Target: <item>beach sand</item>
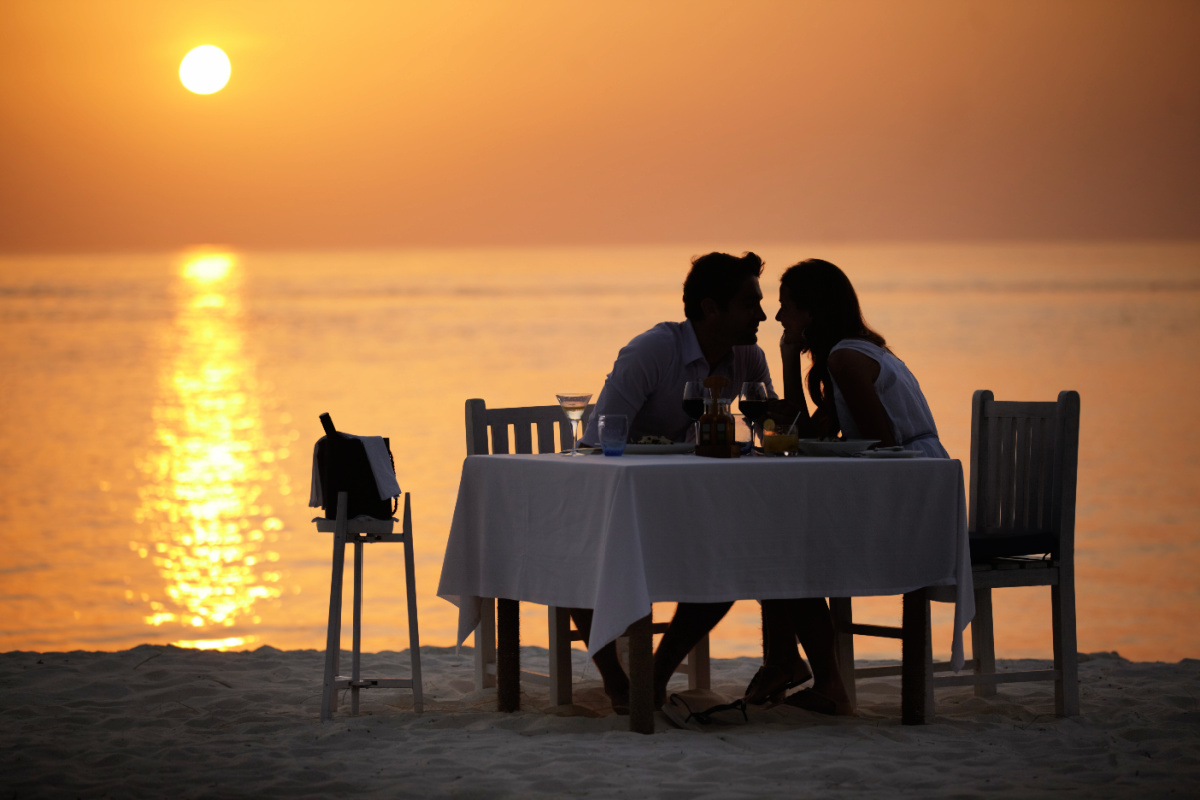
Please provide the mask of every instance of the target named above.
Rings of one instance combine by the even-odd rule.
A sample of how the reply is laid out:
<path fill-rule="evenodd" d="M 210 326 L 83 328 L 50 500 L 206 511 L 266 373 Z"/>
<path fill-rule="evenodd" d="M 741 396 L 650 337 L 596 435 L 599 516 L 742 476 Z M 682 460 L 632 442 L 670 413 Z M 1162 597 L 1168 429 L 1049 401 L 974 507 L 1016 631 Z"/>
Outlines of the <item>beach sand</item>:
<path fill-rule="evenodd" d="M 576 654 L 576 706 L 547 710 L 547 690 L 526 686 L 521 713 L 497 714 L 494 690 L 474 691 L 471 649 L 422 648 L 425 713 L 413 714 L 411 692 L 393 689 L 363 690 L 360 716 L 351 717 L 347 701 L 329 724 L 318 721 L 323 658 L 319 651 L 211 652 L 148 645 L 120 652 L 0 653 L 0 712 L 3 722 L 0 792 L 3 797 L 439 797 L 472 798 L 568 796 L 698 798 L 811 796 L 1028 797 L 1065 789 L 1083 797 L 1200 796 L 1200 661 L 1132 663 L 1110 653 L 1081 657 L 1082 715 L 1069 720 L 1054 717 L 1052 683 L 1005 684 L 994 698 L 975 698 L 970 689 L 939 690 L 936 722 L 918 727 L 901 726 L 898 679 L 860 682 L 858 717 L 833 719 L 785 706 L 751 710 L 748 724 L 710 725 L 701 732 L 676 729 L 659 713 L 654 736 L 628 733 L 627 718 L 611 715 L 595 673 L 581 652 Z M 758 665 L 753 658 L 713 660 L 713 691 L 739 696 Z M 364 654 L 364 674 L 378 678 L 408 675 L 408 653 Z M 524 662 L 546 661 L 545 650 L 526 648 Z M 1005 661 L 1002 670 L 1045 663 Z"/>

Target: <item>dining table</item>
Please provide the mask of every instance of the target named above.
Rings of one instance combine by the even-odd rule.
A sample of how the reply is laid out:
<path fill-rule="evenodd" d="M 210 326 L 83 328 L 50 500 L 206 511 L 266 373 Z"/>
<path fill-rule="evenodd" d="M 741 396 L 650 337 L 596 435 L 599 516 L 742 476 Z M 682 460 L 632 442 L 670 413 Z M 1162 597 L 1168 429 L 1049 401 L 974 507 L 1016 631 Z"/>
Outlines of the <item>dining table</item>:
<path fill-rule="evenodd" d="M 962 463 L 955 459 L 866 457 L 779 457 L 705 458 L 690 454 L 601 456 L 529 455 L 472 455 L 465 458 L 437 594 L 458 607 L 458 643 L 467 641 L 494 599 L 594 610 L 588 655 L 631 630 L 631 730 L 653 731 L 651 677 L 646 654 L 650 645 L 648 617 L 654 602 L 716 603 L 736 600 L 900 595 L 928 586 L 956 586 L 951 665 L 957 670 L 963 666 L 963 631 L 973 615 L 973 592 Z M 516 636 L 502 614 L 496 633 L 499 643 Z M 510 670 L 498 680 L 517 682 L 517 673 Z"/>

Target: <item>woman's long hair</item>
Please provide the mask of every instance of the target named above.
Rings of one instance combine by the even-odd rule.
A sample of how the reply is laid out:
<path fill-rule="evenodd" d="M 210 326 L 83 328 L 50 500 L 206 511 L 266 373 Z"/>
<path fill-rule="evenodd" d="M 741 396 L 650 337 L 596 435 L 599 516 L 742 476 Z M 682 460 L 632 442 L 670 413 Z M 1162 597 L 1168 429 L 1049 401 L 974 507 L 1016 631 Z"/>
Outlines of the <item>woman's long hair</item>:
<path fill-rule="evenodd" d="M 839 429 L 828 367 L 828 359 L 831 349 L 845 338 L 859 338 L 886 349 L 885 338 L 866 325 L 856 293 L 848 277 L 835 264 L 819 259 L 806 259 L 789 268 L 782 276 L 781 282 L 798 308 L 809 312 L 813 321 L 805 332 L 807 348 L 812 358 L 812 365 L 806 378 L 808 391 L 818 409 L 818 415 L 827 418 L 835 430 Z"/>

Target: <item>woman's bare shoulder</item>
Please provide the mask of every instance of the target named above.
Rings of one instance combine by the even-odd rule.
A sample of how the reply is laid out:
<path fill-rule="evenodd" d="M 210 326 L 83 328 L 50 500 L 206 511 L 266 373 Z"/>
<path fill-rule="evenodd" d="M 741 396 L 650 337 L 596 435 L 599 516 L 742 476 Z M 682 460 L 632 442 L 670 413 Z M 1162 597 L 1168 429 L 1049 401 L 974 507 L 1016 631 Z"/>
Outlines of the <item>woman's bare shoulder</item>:
<path fill-rule="evenodd" d="M 859 349 L 848 347 L 841 347 L 831 351 L 827 360 L 830 369 L 837 369 L 843 367 L 850 368 L 858 365 L 879 364 L 877 359 Z"/>
<path fill-rule="evenodd" d="M 852 377 L 861 377 L 873 383 L 880 371 L 880 363 L 874 358 L 858 350 L 849 348 L 842 348 L 831 351 L 827 361 L 828 367 L 835 380 L 839 380 L 839 384 L 844 382 L 843 378 Z"/>

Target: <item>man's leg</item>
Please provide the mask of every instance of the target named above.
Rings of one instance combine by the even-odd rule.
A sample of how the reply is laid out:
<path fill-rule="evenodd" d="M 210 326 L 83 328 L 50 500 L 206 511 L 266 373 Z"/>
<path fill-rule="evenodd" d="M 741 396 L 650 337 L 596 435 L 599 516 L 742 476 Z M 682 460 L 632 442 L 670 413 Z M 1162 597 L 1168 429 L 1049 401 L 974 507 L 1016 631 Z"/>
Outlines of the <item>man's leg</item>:
<path fill-rule="evenodd" d="M 615 642 L 610 642 L 598 651 L 593 659 L 604 685 L 604 689 L 618 713 L 628 713 L 629 701 L 629 680 L 618 658 Z M 593 613 L 593 609 L 579 609 L 571 608 L 569 613 L 586 646 L 589 644 Z"/>
<path fill-rule="evenodd" d="M 723 603 L 679 603 L 672 621 L 661 639 L 654 657 L 654 698 L 655 708 L 659 708 L 665 703 L 667 683 L 687 655 L 719 622 L 733 605 L 732 601 Z"/>

